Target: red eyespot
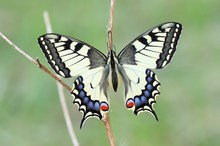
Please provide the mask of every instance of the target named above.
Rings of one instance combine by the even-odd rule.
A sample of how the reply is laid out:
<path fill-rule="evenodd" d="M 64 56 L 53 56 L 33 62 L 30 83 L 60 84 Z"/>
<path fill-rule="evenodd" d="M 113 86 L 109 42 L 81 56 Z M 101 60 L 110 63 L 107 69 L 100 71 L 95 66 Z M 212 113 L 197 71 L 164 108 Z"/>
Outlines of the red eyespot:
<path fill-rule="evenodd" d="M 102 101 L 100 108 L 100 110 L 104 111 L 108 111 L 109 107 L 107 103 L 103 102 Z"/>
<path fill-rule="evenodd" d="M 132 108 L 135 104 L 133 100 L 134 99 L 128 99 L 126 103 L 127 108 Z"/>

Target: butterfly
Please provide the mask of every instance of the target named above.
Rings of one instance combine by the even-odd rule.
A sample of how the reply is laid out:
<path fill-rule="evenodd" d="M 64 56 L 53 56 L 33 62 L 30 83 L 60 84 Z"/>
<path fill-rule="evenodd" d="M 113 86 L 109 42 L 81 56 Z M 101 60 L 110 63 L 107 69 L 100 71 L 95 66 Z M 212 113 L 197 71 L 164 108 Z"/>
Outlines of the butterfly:
<path fill-rule="evenodd" d="M 73 103 L 77 104 L 79 109 L 83 114 L 80 126 L 80 129 L 86 120 L 91 117 L 95 117 L 101 120 L 105 117 L 105 115 L 109 110 L 109 105 L 108 88 L 109 84 L 112 84 L 113 90 L 116 92 L 118 88 L 118 81 L 120 76 L 122 79 L 125 91 L 125 106 L 130 109 L 137 115 L 142 112 L 149 112 L 158 120 L 152 104 L 156 103 L 156 96 L 160 94 L 159 87 L 160 87 L 160 83 L 155 73 L 150 69 L 159 69 L 163 68 L 169 64 L 176 50 L 177 43 L 181 34 L 182 26 L 180 23 L 174 22 L 167 22 L 152 28 L 149 30 L 143 33 L 127 45 L 118 55 L 112 50 L 109 51 L 107 56 L 92 46 L 84 42 L 67 36 L 54 33 L 50 33 L 43 35 L 38 38 L 38 43 L 52 68 L 56 73 L 65 78 L 69 78 L 74 76 L 78 76 L 73 83 L 73 87 L 71 91 L 73 98 Z"/>

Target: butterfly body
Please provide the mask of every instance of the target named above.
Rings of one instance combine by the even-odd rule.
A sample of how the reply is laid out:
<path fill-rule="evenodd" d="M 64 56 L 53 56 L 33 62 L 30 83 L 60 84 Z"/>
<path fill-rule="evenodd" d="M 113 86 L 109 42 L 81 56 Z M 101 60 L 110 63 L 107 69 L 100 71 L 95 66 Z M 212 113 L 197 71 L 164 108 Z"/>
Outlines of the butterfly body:
<path fill-rule="evenodd" d="M 181 24 L 174 22 L 168 22 L 157 26 L 143 33 L 126 46 L 118 55 L 112 50 L 106 56 L 101 52 L 93 47 L 79 40 L 66 36 L 53 33 L 44 35 L 38 38 L 38 42 L 48 61 L 48 62 L 58 75 L 68 78 L 74 76 L 78 76 L 74 81 L 71 93 L 73 97 L 73 102 L 78 105 L 79 110 L 83 112 L 83 117 L 81 123 L 81 128 L 85 120 L 91 117 L 95 117 L 102 119 L 109 110 L 108 95 L 108 90 L 109 82 L 111 82 L 114 91 L 116 92 L 118 87 L 118 80 L 121 76 L 124 85 L 125 93 L 125 106 L 133 111 L 136 115 L 145 111 L 149 112 L 157 119 L 158 119 L 152 105 L 156 102 L 156 96 L 161 93 L 159 91 L 160 83 L 155 74 L 151 69 L 160 69 L 165 67 L 171 60 L 176 49 L 177 42 L 179 38 L 182 28 Z"/>
<path fill-rule="evenodd" d="M 118 57 L 115 52 L 111 50 L 110 54 L 111 58 L 111 71 L 112 85 L 115 92 L 117 91 L 118 85 L 118 79 L 120 75 L 118 70 L 120 69 L 120 65 L 118 59 Z"/>

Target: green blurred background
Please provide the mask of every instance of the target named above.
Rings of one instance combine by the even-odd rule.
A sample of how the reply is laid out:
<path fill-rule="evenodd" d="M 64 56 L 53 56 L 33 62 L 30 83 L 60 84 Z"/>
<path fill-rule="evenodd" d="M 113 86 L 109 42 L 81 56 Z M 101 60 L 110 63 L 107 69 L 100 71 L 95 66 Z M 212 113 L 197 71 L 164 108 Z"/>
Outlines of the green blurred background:
<path fill-rule="evenodd" d="M 111 124 L 117 145 L 124 146 L 132 146 L 136 145 L 145 146 L 208 146 L 216 146 L 220 145 L 220 105 L 220 89 L 219 74 L 220 50 L 219 46 L 220 22 L 220 0 L 156 0 L 158 1 L 136 0 L 116 0 L 113 39 L 117 52 L 118 52 L 139 34 L 152 27 L 167 21 L 176 21 L 183 24 L 183 31 L 172 63 L 165 69 L 155 71 L 162 84 L 161 89 L 161 94 L 157 99 L 157 104 L 154 106 L 160 121 L 158 123 L 150 114 L 142 113 L 138 117 L 124 107 L 123 90 L 122 83 L 118 93 L 113 93 L 110 88 L 111 111 L 110 112 Z M 41 145 L 50 146 L 71 145 L 71 141 L 68 134 L 60 105 L 55 81 L 8 45 L 4 40 L 0 38 L 0 146 L 28 146 L 26 145 L 37 146 Z M 18 1 L 0 0 L 0 30 L 17 45 L 34 58 L 39 57 L 42 63 L 49 67 L 36 41 L 39 36 L 46 32 L 42 14 L 44 10 L 48 10 L 51 20 L 53 31 L 71 36 L 82 40 L 106 53 L 106 31 L 109 15 L 109 8 L 110 4 L 109 0 L 78 1 L 74 0 L 57 1 L 47 0 L 30 1 L 26 0 Z M 73 123 L 80 145 L 85 146 L 91 145 L 94 146 L 108 145 L 108 142 L 103 123 L 96 119 L 89 119 L 85 124 L 82 130 L 78 129 L 82 115 L 77 109 L 76 105 L 72 105 L 72 96 L 65 92 L 68 105 Z M 71 86 L 74 79 L 64 80 Z"/>

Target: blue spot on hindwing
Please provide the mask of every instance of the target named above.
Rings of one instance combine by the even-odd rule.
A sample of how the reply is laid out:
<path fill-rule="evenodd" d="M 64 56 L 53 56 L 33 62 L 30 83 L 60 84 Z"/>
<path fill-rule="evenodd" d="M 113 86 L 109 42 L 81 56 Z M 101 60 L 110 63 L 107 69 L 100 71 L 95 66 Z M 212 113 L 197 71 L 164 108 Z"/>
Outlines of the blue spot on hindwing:
<path fill-rule="evenodd" d="M 78 81 L 82 83 L 83 79 L 82 76 L 80 76 L 76 79 L 78 79 Z"/>
<path fill-rule="evenodd" d="M 147 78 L 146 76 L 146 80 L 148 83 L 152 83 L 153 82 L 153 78 L 152 78 L 148 76 Z"/>
<path fill-rule="evenodd" d="M 147 99 L 143 94 L 140 98 L 142 104 L 147 104 Z"/>
<path fill-rule="evenodd" d="M 150 75 L 151 70 L 147 69 L 146 72 L 147 75 Z"/>
<path fill-rule="evenodd" d="M 84 86 L 85 85 L 81 84 L 76 87 L 78 90 L 83 90 Z"/>
<path fill-rule="evenodd" d="M 138 107 L 141 105 L 141 99 L 140 101 L 139 96 L 137 96 L 134 98 L 135 106 Z"/>
<path fill-rule="evenodd" d="M 146 97 L 150 97 L 151 93 L 147 90 L 146 90 L 144 91 L 143 92 L 144 96 Z"/>
<path fill-rule="evenodd" d="M 84 97 L 83 100 L 83 102 L 86 106 L 89 101 L 89 98 L 88 97 Z"/>
<path fill-rule="evenodd" d="M 89 101 L 87 105 L 87 110 L 93 110 L 93 102 L 91 101 Z"/>
<path fill-rule="evenodd" d="M 153 89 L 153 85 L 151 84 L 147 84 L 147 87 L 146 87 L 148 91 L 152 91 Z"/>
<path fill-rule="evenodd" d="M 101 102 L 97 101 L 94 103 L 94 109 L 95 111 L 99 111 L 100 109 L 100 103 Z"/>
<path fill-rule="evenodd" d="M 84 91 L 80 91 L 79 93 L 79 97 L 82 98 L 84 98 L 86 95 Z"/>

